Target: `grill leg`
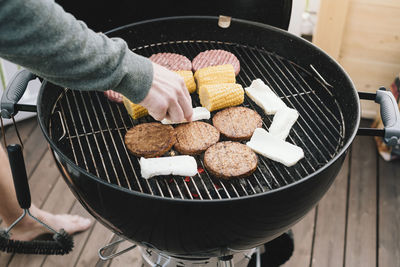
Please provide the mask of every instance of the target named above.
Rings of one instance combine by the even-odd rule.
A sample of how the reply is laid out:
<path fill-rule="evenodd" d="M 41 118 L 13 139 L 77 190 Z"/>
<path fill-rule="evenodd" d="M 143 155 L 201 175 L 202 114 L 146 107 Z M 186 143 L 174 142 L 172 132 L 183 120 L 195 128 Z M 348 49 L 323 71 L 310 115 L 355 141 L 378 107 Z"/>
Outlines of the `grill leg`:
<path fill-rule="evenodd" d="M 225 257 L 221 257 L 219 260 L 217 267 L 234 267 L 233 258 L 233 256 L 227 256 Z"/>

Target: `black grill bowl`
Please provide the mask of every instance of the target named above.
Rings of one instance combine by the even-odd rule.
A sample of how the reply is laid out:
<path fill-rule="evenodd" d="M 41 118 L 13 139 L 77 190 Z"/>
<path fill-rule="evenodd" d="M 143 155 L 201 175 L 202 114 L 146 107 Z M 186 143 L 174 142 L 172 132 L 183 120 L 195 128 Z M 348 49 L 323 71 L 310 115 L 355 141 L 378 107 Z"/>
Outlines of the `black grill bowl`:
<path fill-rule="evenodd" d="M 319 72 L 313 74 L 325 89 L 325 98 L 321 93 L 318 105 L 336 105 L 340 131 L 340 138 L 329 142 L 337 142 L 335 150 L 325 162 L 313 166 L 314 170 L 286 184 L 275 186 L 263 192 L 230 198 L 216 199 L 175 199 L 132 190 L 108 181 L 85 169 L 81 161 L 73 158 L 71 153 L 58 140 L 60 136 L 54 133 L 65 131 L 55 110 L 56 103 L 64 92 L 64 89 L 45 81 L 42 85 L 38 101 L 38 117 L 39 123 L 54 153 L 57 164 L 71 190 L 83 206 L 98 220 L 114 232 L 140 245 L 157 249 L 174 256 L 189 258 L 228 255 L 240 250 L 252 248 L 267 242 L 280 235 L 306 215 L 318 202 L 330 187 L 341 167 L 349 146 L 353 140 L 359 125 L 360 104 L 357 93 L 349 77 L 336 62 L 309 42 L 278 29 L 258 23 L 233 19 L 231 27 L 224 29 L 217 26 L 217 17 L 175 17 L 142 22 L 122 27 L 107 33 L 110 37 L 123 37 L 133 50 L 142 53 L 142 48 L 164 42 L 196 40 L 239 44 L 243 47 L 256 47 L 277 55 L 304 69 L 306 73 L 313 73 L 312 68 Z M 241 62 L 244 74 L 239 74 L 239 81 L 244 87 L 248 86 L 253 77 L 245 71 L 247 62 Z M 319 140 L 324 138 L 318 129 L 309 128 L 315 132 L 306 137 L 312 141 L 314 133 Z M 315 149 L 309 149 L 303 162 L 309 161 Z M 270 161 L 266 162 L 273 167 L 287 171 L 284 167 Z M 304 111 L 299 113 L 305 123 L 309 120 Z M 314 121 L 318 121 L 325 114 L 317 114 Z M 74 126 L 66 124 L 67 130 Z M 171 46 L 170 51 L 176 51 L 175 47 Z M 303 108 L 300 102 L 298 109 Z M 290 98 L 284 98 L 291 103 Z"/>

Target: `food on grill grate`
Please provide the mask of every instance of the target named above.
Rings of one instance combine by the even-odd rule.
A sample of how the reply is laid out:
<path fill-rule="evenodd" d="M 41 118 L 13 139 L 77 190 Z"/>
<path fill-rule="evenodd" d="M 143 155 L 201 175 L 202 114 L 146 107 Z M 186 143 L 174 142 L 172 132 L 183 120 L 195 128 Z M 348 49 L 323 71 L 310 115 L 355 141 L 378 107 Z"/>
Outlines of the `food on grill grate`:
<path fill-rule="evenodd" d="M 220 84 L 216 84 L 204 85 L 199 89 L 199 96 L 201 105 L 211 111 L 233 106 L 236 106 L 243 103 L 244 99 L 244 90 L 240 84 L 228 83 L 224 83 Z"/>
<path fill-rule="evenodd" d="M 289 134 L 290 131 L 292 127 L 296 121 L 299 115 L 298 111 L 294 109 L 290 108 L 282 108 L 277 111 L 273 118 L 273 120 L 269 128 L 269 133 L 283 140 L 285 140 Z"/>
<path fill-rule="evenodd" d="M 123 95 L 119 93 L 112 90 L 106 90 L 108 91 L 104 91 L 104 95 L 111 101 L 118 103 L 122 103 L 123 101 Z"/>
<path fill-rule="evenodd" d="M 196 155 L 201 153 L 209 147 L 219 141 L 220 135 L 219 131 L 213 126 L 207 123 L 199 121 L 187 123 L 179 125 L 175 128 L 176 136 L 176 142 L 174 148 L 179 152 L 183 154 L 192 155 Z"/>
<path fill-rule="evenodd" d="M 123 103 L 128 113 L 133 119 L 137 119 L 144 116 L 148 115 L 148 110 L 142 106 L 137 104 L 135 104 L 125 97 L 123 97 Z"/>
<path fill-rule="evenodd" d="M 192 64 L 190 60 L 186 57 L 182 55 L 175 53 L 169 53 L 165 52 L 163 53 L 159 53 L 151 55 L 149 58 L 151 61 L 167 68 L 170 70 L 175 71 L 184 70 L 191 71 L 192 69 Z"/>
<path fill-rule="evenodd" d="M 171 125 L 164 125 L 160 123 L 156 122 L 146 123 L 139 124 L 135 126 L 128 130 L 125 136 L 125 142 L 126 146 L 131 153 L 136 156 L 141 157 L 145 157 L 147 158 L 161 156 L 172 148 L 176 141 L 175 130 Z"/>
<path fill-rule="evenodd" d="M 232 65 L 228 64 L 226 65 L 220 65 L 207 67 L 197 70 L 194 75 L 195 81 L 196 79 L 197 87 L 200 89 L 201 86 L 210 84 L 233 83 L 237 82 L 236 81 L 234 70 Z"/>
<path fill-rule="evenodd" d="M 197 107 L 193 109 L 192 121 L 194 121 L 206 119 L 206 120 L 210 119 L 211 114 L 210 113 L 206 108 L 202 107 Z M 164 119 L 160 122 L 163 124 L 176 124 L 188 122 L 186 120 L 181 122 L 173 122 L 167 119 Z"/>
<path fill-rule="evenodd" d="M 250 86 L 245 88 L 246 94 L 259 106 L 264 110 L 266 114 L 271 115 L 276 113 L 280 109 L 286 107 L 286 104 L 260 79 L 256 79 L 252 81 Z"/>
<path fill-rule="evenodd" d="M 298 161 L 304 157 L 304 153 L 303 149 L 287 142 L 269 133 L 263 128 L 257 128 L 254 132 L 252 136 L 250 141 L 245 144 L 256 152 L 270 159 L 281 163 L 288 167 L 295 165 Z"/>
<path fill-rule="evenodd" d="M 219 65 L 230 64 L 232 65 L 234 69 L 235 75 L 239 75 L 238 74 L 240 70 L 240 63 L 236 56 L 232 53 L 221 49 L 211 49 L 213 50 L 208 50 L 201 52 L 192 60 L 192 65 L 194 73 L 195 72 L 200 69 L 206 67 Z"/>
<path fill-rule="evenodd" d="M 262 127 L 262 120 L 260 115 L 255 111 L 245 107 L 230 107 L 218 112 L 214 115 L 212 120 L 214 125 L 220 132 L 223 136 L 231 140 L 237 141 L 248 140 L 250 139 L 255 129 Z"/>
<path fill-rule="evenodd" d="M 141 176 L 147 179 L 155 176 L 164 175 L 170 175 L 189 176 L 193 176 L 197 174 L 197 164 L 195 158 L 191 156 L 183 155 L 178 156 L 167 157 L 153 158 L 149 158 L 147 159 L 142 157 L 139 162 L 141 170 Z"/>
<path fill-rule="evenodd" d="M 204 155 L 204 163 L 207 170 L 214 176 L 218 178 L 228 179 L 237 178 L 241 178 L 246 177 L 250 175 L 256 170 L 258 162 L 257 156 L 250 148 L 245 145 L 238 142 L 225 141 L 223 142 L 219 142 L 214 145 L 209 147 L 206 151 Z"/>
<path fill-rule="evenodd" d="M 179 71 L 175 71 L 182 77 L 183 77 L 185 84 L 190 94 L 195 92 L 197 87 L 196 86 L 196 82 L 195 82 L 193 73 L 190 69 L 190 71 L 185 70 L 181 70 Z"/>

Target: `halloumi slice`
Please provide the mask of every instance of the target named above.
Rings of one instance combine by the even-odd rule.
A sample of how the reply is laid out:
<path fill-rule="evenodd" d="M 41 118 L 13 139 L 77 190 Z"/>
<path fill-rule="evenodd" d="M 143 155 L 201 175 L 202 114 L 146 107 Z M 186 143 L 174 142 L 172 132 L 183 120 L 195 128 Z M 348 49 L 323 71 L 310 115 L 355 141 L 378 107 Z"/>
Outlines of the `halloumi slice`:
<path fill-rule="evenodd" d="M 191 156 L 183 155 L 168 157 L 151 158 L 147 158 L 141 157 L 140 161 L 141 173 L 142 177 L 146 179 L 156 176 L 161 175 L 170 175 L 189 176 L 193 176 L 197 174 L 197 164 L 195 158 Z"/>
<path fill-rule="evenodd" d="M 299 147 L 285 141 L 269 133 L 263 128 L 256 128 L 249 142 L 246 143 L 252 150 L 270 159 L 281 163 L 288 167 L 295 165 L 298 161 L 304 157 L 304 153 L 303 149 Z"/>
<path fill-rule="evenodd" d="M 192 121 L 194 121 L 206 119 L 206 120 L 210 119 L 210 111 L 208 111 L 208 109 L 204 107 L 197 107 L 193 109 Z M 176 124 L 188 122 L 185 120 L 181 122 L 173 122 L 167 119 L 164 119 L 160 122 L 163 124 Z"/>
<path fill-rule="evenodd" d="M 260 79 L 256 79 L 252 81 L 250 86 L 245 88 L 245 92 L 249 97 L 251 99 L 259 106 L 263 109 L 266 114 L 270 115 L 275 114 L 278 110 L 282 108 L 287 107 L 280 97 L 279 97 Z"/>
<path fill-rule="evenodd" d="M 273 120 L 269 128 L 269 132 L 270 134 L 275 136 L 280 139 L 285 140 L 289 134 L 289 132 L 299 116 L 299 114 L 297 110 L 290 108 L 286 107 L 288 108 L 283 108 L 278 110 L 275 115 L 274 114 Z"/>

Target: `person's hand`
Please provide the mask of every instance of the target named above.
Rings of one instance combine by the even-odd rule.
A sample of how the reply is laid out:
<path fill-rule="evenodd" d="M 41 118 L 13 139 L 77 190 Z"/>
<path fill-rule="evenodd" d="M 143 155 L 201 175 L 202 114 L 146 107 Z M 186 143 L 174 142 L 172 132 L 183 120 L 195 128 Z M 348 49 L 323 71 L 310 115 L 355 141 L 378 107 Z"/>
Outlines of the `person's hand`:
<path fill-rule="evenodd" d="M 165 118 L 174 122 L 180 122 L 184 120 L 190 121 L 193 113 L 191 98 L 187 88 L 182 77 L 175 73 L 153 62 L 153 80 L 152 85 L 145 99 L 141 102 L 139 104 L 146 108 L 151 116 L 155 119 L 160 121 Z"/>

